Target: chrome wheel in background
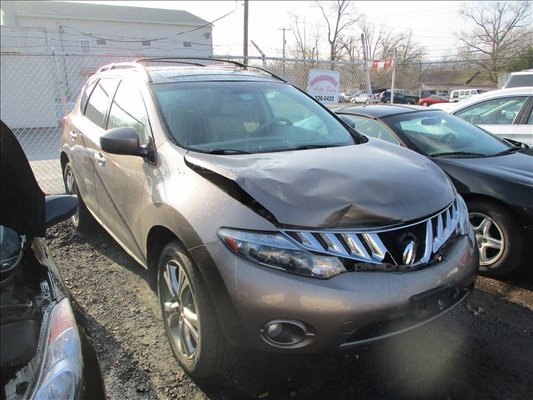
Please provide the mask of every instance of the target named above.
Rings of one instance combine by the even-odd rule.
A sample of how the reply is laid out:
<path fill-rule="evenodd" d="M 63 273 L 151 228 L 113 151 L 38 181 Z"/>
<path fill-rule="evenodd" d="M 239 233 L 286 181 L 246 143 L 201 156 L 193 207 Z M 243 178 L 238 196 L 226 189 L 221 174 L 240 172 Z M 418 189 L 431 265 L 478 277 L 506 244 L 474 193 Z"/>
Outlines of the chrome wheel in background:
<path fill-rule="evenodd" d="M 470 221 L 474 230 L 479 251 L 480 257 L 480 265 L 489 267 L 500 259 L 504 252 L 505 240 L 502 229 L 492 218 L 487 215 L 477 212 L 469 212 Z"/>

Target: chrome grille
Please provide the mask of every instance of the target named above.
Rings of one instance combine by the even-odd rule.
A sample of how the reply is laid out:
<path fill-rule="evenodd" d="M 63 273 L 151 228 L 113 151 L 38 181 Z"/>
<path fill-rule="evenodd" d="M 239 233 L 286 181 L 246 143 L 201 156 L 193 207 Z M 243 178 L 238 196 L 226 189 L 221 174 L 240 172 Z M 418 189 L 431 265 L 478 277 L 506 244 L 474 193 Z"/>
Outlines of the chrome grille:
<path fill-rule="evenodd" d="M 374 264 L 387 263 L 398 265 L 403 265 L 401 253 L 405 248 L 402 243 L 402 237 L 409 238 L 416 246 L 416 255 L 411 265 L 415 266 L 428 263 L 441 246 L 455 233 L 459 222 L 459 214 L 457 200 L 441 212 L 425 220 L 412 224 L 372 230 L 368 229 L 344 231 L 320 231 L 282 230 L 283 234 L 309 251 L 336 256 L 361 262 Z"/>

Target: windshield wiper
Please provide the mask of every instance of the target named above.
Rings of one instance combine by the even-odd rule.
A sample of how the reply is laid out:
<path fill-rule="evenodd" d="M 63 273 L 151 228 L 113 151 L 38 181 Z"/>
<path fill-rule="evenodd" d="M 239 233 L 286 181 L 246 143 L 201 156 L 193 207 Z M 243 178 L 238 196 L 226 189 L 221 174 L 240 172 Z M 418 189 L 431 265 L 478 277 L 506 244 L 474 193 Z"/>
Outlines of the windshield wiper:
<path fill-rule="evenodd" d="M 466 152 L 458 151 L 456 152 L 445 152 L 432 154 L 429 156 L 434 157 L 449 156 L 453 155 L 457 155 L 462 156 L 460 155 L 469 156 L 485 157 L 488 155 L 486 154 L 471 152 Z"/>
<path fill-rule="evenodd" d="M 209 154 L 222 155 L 242 154 L 251 154 L 251 153 L 246 151 L 235 149 L 226 149 L 219 148 L 211 150 L 205 153 Z"/>
<path fill-rule="evenodd" d="M 494 156 L 498 156 L 510 154 L 513 154 L 519 151 L 523 151 L 526 149 L 520 146 L 514 146 L 498 153 L 494 154 Z"/>
<path fill-rule="evenodd" d="M 323 148 L 336 147 L 340 147 L 348 145 L 346 144 L 309 144 L 307 145 L 302 145 L 285 149 L 285 151 L 301 150 L 314 149 Z"/>

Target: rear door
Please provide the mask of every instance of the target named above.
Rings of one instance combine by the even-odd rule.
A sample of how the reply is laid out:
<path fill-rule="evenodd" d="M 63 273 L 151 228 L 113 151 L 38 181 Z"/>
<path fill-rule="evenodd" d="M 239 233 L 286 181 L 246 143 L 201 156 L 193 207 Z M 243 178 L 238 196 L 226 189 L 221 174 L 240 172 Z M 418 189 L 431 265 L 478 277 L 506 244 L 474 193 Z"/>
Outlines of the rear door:
<path fill-rule="evenodd" d="M 98 159 L 99 149 L 99 139 L 104 131 L 105 123 L 110 102 L 113 96 L 119 81 L 117 79 L 103 78 L 98 81 L 87 100 L 87 104 L 84 111 L 84 117 L 79 119 L 77 126 L 77 132 L 83 142 L 83 146 L 78 156 L 77 168 L 75 168 L 75 174 L 78 174 L 77 179 L 82 181 L 79 188 L 83 187 L 85 192 L 81 192 L 82 198 L 89 209 L 99 218 L 99 214 L 97 192 L 98 188 L 96 170 L 96 164 Z"/>
<path fill-rule="evenodd" d="M 63 133 L 65 142 L 63 149 L 65 149 L 72 166 L 77 183 L 78 189 L 83 199 L 90 198 L 95 189 L 92 183 L 94 180 L 94 165 L 85 163 L 84 157 L 85 147 L 85 141 L 83 137 L 82 130 L 85 126 L 84 116 L 85 110 L 88 100 L 99 79 L 92 79 L 87 82 L 82 91 L 78 109 L 71 112 L 68 116 L 66 131 Z"/>
<path fill-rule="evenodd" d="M 154 166 L 148 159 L 135 156 L 111 154 L 99 151 L 96 167 L 99 213 L 104 224 L 111 231 L 117 240 L 139 259 L 143 260 L 141 235 L 143 200 L 149 200 L 151 186 L 149 182 L 145 182 L 146 170 Z M 134 81 L 122 80 L 111 103 L 106 128 L 111 129 L 119 127 L 132 127 L 138 132 L 140 145 L 145 146 L 153 139 L 144 100 L 140 88 Z"/>

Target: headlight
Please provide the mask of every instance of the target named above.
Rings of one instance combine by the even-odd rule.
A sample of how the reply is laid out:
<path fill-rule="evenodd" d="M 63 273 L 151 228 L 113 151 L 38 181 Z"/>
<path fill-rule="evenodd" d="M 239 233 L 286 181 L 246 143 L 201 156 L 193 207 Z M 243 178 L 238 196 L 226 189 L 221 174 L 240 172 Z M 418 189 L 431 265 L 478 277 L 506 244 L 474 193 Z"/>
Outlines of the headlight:
<path fill-rule="evenodd" d="M 35 387 L 34 395 L 29 397 L 36 400 L 61 399 L 69 400 L 78 398 L 81 389 L 82 379 L 82 365 L 81 342 L 76 322 L 68 298 L 64 298 L 52 310 L 49 322 L 48 337 L 43 364 L 39 378 Z"/>
<path fill-rule="evenodd" d="M 461 196 L 457 193 L 457 202 L 458 218 L 458 222 L 457 229 L 459 234 L 464 235 L 468 234 L 468 233 L 471 228 L 469 219 L 468 210 L 466 204 Z"/>
<path fill-rule="evenodd" d="M 337 257 L 319 256 L 309 252 L 299 247 L 284 237 L 278 234 L 255 233 L 225 228 L 221 228 L 218 233 L 221 239 L 232 252 L 250 261 L 263 265 L 293 273 L 318 278 L 329 278 L 346 271 L 345 267 Z"/>

